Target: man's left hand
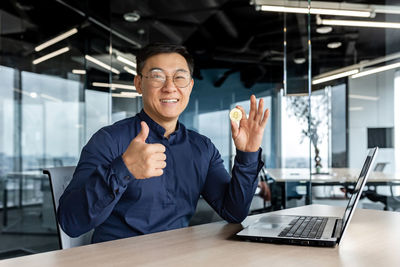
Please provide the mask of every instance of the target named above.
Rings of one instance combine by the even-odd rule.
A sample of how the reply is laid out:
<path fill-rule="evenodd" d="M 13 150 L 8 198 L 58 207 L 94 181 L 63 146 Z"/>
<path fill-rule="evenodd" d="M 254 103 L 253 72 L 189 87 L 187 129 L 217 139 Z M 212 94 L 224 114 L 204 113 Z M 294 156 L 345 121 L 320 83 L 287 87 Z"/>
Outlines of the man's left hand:
<path fill-rule="evenodd" d="M 236 122 L 231 120 L 232 137 L 234 141 L 236 148 L 241 151 L 246 152 L 257 152 L 261 144 L 264 131 L 269 115 L 269 109 L 264 110 L 264 103 L 263 99 L 259 99 L 259 104 L 257 109 L 257 102 L 256 98 L 253 94 L 250 99 L 250 111 L 248 119 L 242 106 L 235 106 L 242 111 L 242 117 L 239 127 Z"/>

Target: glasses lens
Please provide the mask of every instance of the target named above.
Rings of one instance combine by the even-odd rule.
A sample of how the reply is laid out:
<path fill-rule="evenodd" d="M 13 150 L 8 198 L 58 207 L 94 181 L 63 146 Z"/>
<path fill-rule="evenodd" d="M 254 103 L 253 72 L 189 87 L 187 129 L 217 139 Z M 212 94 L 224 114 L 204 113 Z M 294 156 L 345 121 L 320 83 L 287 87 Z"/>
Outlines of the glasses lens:
<path fill-rule="evenodd" d="M 162 71 L 154 70 L 150 72 L 149 71 L 148 77 L 150 81 L 152 86 L 157 87 L 162 87 L 166 80 L 166 76 Z"/>
<path fill-rule="evenodd" d="M 177 71 L 174 75 L 173 79 L 174 83 L 177 87 L 185 87 L 189 85 L 190 81 L 190 76 L 188 72 L 181 71 Z"/>

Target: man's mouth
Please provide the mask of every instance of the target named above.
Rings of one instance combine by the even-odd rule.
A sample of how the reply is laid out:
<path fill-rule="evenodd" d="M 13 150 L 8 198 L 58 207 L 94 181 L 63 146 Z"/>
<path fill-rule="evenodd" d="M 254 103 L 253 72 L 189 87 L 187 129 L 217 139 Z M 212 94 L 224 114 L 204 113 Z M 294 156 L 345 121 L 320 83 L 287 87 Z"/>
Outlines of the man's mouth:
<path fill-rule="evenodd" d="M 164 103 L 176 103 L 180 100 L 176 99 L 161 99 L 161 102 Z"/>

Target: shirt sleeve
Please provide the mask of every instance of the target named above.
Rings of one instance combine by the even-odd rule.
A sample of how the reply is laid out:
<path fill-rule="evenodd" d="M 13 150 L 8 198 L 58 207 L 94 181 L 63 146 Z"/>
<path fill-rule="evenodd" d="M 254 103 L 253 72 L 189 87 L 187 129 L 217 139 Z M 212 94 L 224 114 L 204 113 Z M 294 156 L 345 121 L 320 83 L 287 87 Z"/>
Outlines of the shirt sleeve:
<path fill-rule="evenodd" d="M 227 221 L 233 223 L 240 223 L 247 217 L 249 210 L 257 185 L 257 177 L 259 172 L 264 164 L 261 159 L 262 148 L 255 152 L 244 152 L 237 150 L 231 177 L 224 167 L 220 154 L 214 145 L 209 140 L 209 151 L 211 158 L 205 184 L 203 189 L 202 194 L 205 199 L 220 216 Z"/>
<path fill-rule="evenodd" d="M 59 201 L 59 206 L 57 212 L 57 219 L 65 233 L 72 237 L 77 237 L 89 231 L 104 222 L 111 213 L 114 207 L 127 187 L 127 184 L 134 178 L 125 165 L 121 155 L 117 155 L 115 142 L 106 130 L 102 129 L 95 134 L 84 148 L 83 148 L 79 162 L 72 179 L 70 183 L 65 190 Z"/>

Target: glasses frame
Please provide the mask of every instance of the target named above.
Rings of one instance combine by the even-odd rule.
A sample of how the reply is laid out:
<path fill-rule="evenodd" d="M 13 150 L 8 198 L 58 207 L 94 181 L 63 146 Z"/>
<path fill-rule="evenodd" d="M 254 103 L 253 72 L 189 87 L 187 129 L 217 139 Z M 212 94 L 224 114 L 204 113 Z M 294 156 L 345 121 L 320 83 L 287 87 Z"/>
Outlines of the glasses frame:
<path fill-rule="evenodd" d="M 174 85 L 178 88 L 184 88 L 188 87 L 192 79 L 192 75 L 189 72 L 180 70 L 176 71 L 173 75 L 166 75 L 164 71 L 160 70 L 152 70 L 147 73 L 147 75 L 143 75 L 143 73 L 139 73 L 140 76 L 150 80 L 151 81 L 150 73 L 153 72 L 158 72 L 163 73 L 163 74 L 165 77 L 165 79 L 162 85 L 161 86 L 157 86 L 151 85 L 155 88 L 159 89 L 164 87 L 169 77 L 171 78 Z M 189 76 L 188 83 L 184 86 L 179 86 L 175 83 L 174 78 L 177 73 L 188 73 L 188 78 Z"/>

